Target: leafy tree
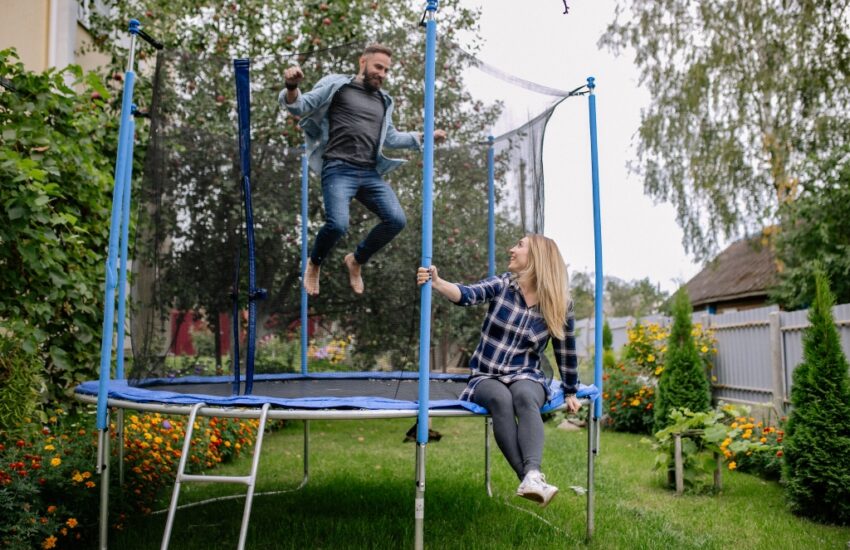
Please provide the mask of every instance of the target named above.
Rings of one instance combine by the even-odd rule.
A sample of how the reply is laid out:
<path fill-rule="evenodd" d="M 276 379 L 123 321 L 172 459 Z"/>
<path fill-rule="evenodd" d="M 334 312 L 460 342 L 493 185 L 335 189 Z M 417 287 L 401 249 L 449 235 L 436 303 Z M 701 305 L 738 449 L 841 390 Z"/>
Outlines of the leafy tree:
<path fill-rule="evenodd" d="M 571 297 L 574 303 L 574 308 L 576 319 L 585 319 L 594 316 L 594 304 L 595 300 L 594 291 L 594 283 L 590 273 L 578 271 L 570 274 L 570 285 Z"/>
<path fill-rule="evenodd" d="M 848 363 L 843 353 L 831 309 L 834 303 L 826 275 L 821 270 L 815 274 L 816 297 L 809 314 L 810 325 L 804 332 L 804 360 L 794 371 L 791 394 L 792 410 L 787 424 L 784 445 L 785 466 L 784 470 L 785 488 L 794 512 L 820 521 L 844 524 L 850 523 L 850 380 Z"/>
<path fill-rule="evenodd" d="M 781 211 L 782 227 L 775 240 L 776 251 L 782 267 L 779 273 L 779 283 L 772 293 L 772 297 L 786 309 L 801 309 L 814 302 L 815 292 L 814 278 L 815 262 L 819 261 L 839 303 L 850 303 L 850 149 L 844 148 L 820 165 L 819 169 L 810 176 L 810 182 L 796 200 L 783 205 Z"/>
<path fill-rule="evenodd" d="M 48 383 L 48 399 L 55 400 L 81 381 L 95 377 L 100 341 L 103 307 L 103 291 L 110 199 L 117 132 L 114 115 L 108 107 L 109 92 L 93 73 L 84 77 L 80 67 L 72 66 L 63 71 L 50 70 L 41 74 L 27 71 L 12 49 L 0 51 L 0 78 L 6 91 L 0 94 L 0 255 L 0 333 L 16 342 L 23 354 L 35 354 L 41 358 L 41 373 Z M 66 83 L 66 78 L 84 90 L 79 93 Z"/>
<path fill-rule="evenodd" d="M 611 315 L 617 317 L 630 316 L 638 318 L 654 313 L 667 298 L 667 293 L 662 291 L 647 278 L 628 282 L 610 276 L 606 281 L 605 289 L 611 306 Z"/>
<path fill-rule="evenodd" d="M 416 30 L 422 12 L 400 2 L 336 2 L 247 0 L 242 2 L 179 0 L 136 0 L 111 3 L 113 10 L 108 18 L 95 18 L 94 29 L 98 41 L 113 54 L 115 71 L 125 63 L 126 51 L 108 36 L 134 15 L 145 12 L 145 29 L 166 43 L 163 72 L 168 83 L 162 94 L 166 156 L 161 222 L 172 237 L 161 288 L 174 308 L 198 310 L 213 325 L 219 312 L 229 310 L 234 256 L 238 248 L 241 221 L 235 119 L 235 94 L 230 57 L 251 57 L 252 90 L 253 190 L 257 236 L 258 286 L 269 289 L 269 298 L 260 305 L 261 331 L 285 331 L 300 315 L 300 162 L 297 149 L 303 140 L 295 119 L 281 113 L 277 101 L 283 67 L 299 62 L 307 76 L 302 87 L 307 91 L 320 77 L 333 72 L 353 74 L 364 45 L 377 39 L 394 49 L 392 78 L 387 87 L 396 100 L 394 122 L 400 130 L 422 130 L 424 35 Z M 321 296 L 311 301 L 311 313 L 354 334 L 359 361 L 371 365 L 375 357 L 388 352 L 396 356 L 396 367 L 412 364 L 417 350 L 419 292 L 413 275 L 419 262 L 421 215 L 421 160 L 417 153 L 406 153 L 412 162 L 388 176 L 407 215 L 407 228 L 363 270 L 367 293 L 357 298 L 350 291 L 341 261 L 344 251 L 353 249 L 376 219 L 355 202 L 348 236 L 341 241 L 324 268 Z M 435 177 L 435 263 L 448 278 L 473 282 L 486 274 L 486 150 L 481 146 L 438 148 L 438 167 Z M 463 85 L 463 70 L 468 62 L 455 49 L 438 47 L 436 109 L 437 126 L 447 128 L 454 143 L 480 142 L 498 113 L 499 106 L 485 107 L 471 98 Z M 472 347 L 482 312 L 434 302 L 434 337 L 451 336 Z M 440 25 L 444 38 L 476 27 L 475 12 L 449 5 L 440 7 Z M 321 221 L 321 192 L 317 176 L 311 174 L 309 204 L 311 244 Z M 503 215 L 498 220 L 499 254 L 522 233 Z M 148 104 L 150 66 L 140 65 L 139 104 Z M 504 174 L 504 159 L 500 159 L 497 178 Z"/>
<path fill-rule="evenodd" d="M 673 309 L 673 323 L 668 340 L 668 350 L 665 359 L 665 366 L 658 383 L 655 405 L 655 432 L 670 424 L 669 413 L 675 409 L 687 409 L 693 413 L 707 412 L 710 408 L 710 389 L 707 375 L 693 337 L 691 315 L 692 309 L 686 290 L 682 286 L 674 296 Z"/>
<path fill-rule="evenodd" d="M 683 229 L 686 249 L 704 260 L 716 253 L 719 242 L 742 233 L 752 233 L 774 217 L 781 203 L 795 195 L 802 161 L 808 155 L 822 155 L 848 139 L 847 108 L 850 101 L 850 39 L 846 18 L 846 2 L 803 0 L 725 0 L 710 2 L 665 0 L 656 2 L 619 2 L 616 17 L 599 43 L 615 51 L 633 47 L 642 85 L 648 86 L 652 104 L 644 111 L 638 132 L 637 161 L 631 168 L 644 177 L 645 192 L 657 200 L 670 201 L 677 209 L 677 220 Z"/>

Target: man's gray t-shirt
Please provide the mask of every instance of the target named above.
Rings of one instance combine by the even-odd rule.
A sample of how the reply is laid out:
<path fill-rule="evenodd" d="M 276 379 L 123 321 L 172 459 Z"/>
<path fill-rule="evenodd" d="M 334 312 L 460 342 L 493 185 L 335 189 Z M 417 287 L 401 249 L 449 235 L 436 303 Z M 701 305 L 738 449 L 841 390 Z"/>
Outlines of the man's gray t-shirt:
<path fill-rule="evenodd" d="M 336 92 L 329 109 L 329 140 L 322 158 L 326 160 L 337 159 L 361 166 L 374 167 L 376 163 L 377 150 L 385 109 L 384 101 L 380 92 L 367 90 L 362 84 L 354 81 L 343 86 Z"/>

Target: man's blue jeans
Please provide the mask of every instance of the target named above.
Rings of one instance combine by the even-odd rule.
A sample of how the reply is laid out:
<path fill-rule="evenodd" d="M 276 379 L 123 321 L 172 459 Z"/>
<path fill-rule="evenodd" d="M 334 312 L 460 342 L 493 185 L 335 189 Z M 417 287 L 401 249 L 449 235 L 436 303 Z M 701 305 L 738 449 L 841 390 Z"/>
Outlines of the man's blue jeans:
<path fill-rule="evenodd" d="M 350 203 L 353 197 L 379 217 L 380 221 L 357 246 L 354 255 L 355 260 L 360 264 L 365 264 L 371 256 L 391 241 L 404 227 L 406 223 L 405 215 L 393 190 L 374 169 L 361 167 L 338 160 L 329 160 L 324 163 L 321 177 L 325 216 L 325 223 L 319 232 L 311 252 L 311 260 L 314 265 L 320 265 L 338 241 L 348 231 Z"/>

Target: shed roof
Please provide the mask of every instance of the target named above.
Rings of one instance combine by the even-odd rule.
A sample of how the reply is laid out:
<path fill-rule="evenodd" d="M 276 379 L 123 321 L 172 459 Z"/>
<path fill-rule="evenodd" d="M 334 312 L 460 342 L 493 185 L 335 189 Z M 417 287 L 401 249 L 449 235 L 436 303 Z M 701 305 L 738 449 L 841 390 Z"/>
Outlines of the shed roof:
<path fill-rule="evenodd" d="M 690 280 L 686 285 L 693 307 L 709 303 L 755 296 L 767 296 L 768 290 L 777 282 L 777 273 L 775 257 L 769 245 L 763 245 L 759 238 L 745 238 L 733 243 L 724 250 L 701 271 Z"/>

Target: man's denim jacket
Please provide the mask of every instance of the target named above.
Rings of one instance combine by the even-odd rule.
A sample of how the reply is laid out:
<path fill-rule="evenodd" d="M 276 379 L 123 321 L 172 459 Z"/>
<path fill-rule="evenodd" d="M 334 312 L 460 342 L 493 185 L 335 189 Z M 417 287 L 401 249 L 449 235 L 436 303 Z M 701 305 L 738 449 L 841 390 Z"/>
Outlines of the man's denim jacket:
<path fill-rule="evenodd" d="M 324 76 L 309 92 L 299 94 L 294 103 L 286 103 L 286 89 L 282 90 L 279 96 L 279 104 L 293 115 L 302 117 L 298 125 L 304 130 L 310 169 L 321 175 L 323 161 L 322 157 L 329 139 L 329 128 L 328 111 L 335 93 L 344 85 L 352 81 L 354 77 L 338 74 Z M 385 105 L 385 112 L 377 150 L 376 171 L 383 175 L 403 164 L 404 160 L 387 158 L 382 153 L 382 147 L 395 148 L 422 149 L 418 134 L 414 132 L 400 132 L 395 129 L 392 123 L 393 100 L 387 93 L 380 91 Z"/>

